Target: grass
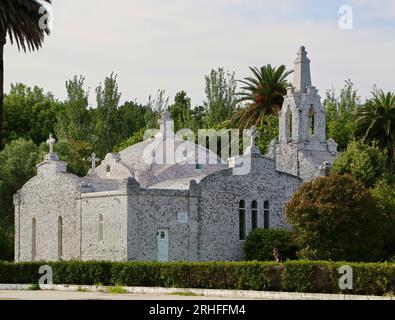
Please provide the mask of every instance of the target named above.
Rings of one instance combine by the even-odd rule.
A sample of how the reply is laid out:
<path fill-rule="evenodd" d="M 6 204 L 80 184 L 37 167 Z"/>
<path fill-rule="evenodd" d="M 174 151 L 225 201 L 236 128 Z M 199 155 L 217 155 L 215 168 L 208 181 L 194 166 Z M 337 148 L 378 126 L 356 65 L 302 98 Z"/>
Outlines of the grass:
<path fill-rule="evenodd" d="M 36 283 L 34 283 L 30 285 L 28 289 L 29 290 L 33 290 L 33 291 L 37 290 L 41 290 L 40 285 Z"/>
<path fill-rule="evenodd" d="M 108 288 L 108 292 L 112 294 L 124 294 L 128 292 L 121 286 L 119 285 L 115 285 L 117 286 L 110 287 Z"/>

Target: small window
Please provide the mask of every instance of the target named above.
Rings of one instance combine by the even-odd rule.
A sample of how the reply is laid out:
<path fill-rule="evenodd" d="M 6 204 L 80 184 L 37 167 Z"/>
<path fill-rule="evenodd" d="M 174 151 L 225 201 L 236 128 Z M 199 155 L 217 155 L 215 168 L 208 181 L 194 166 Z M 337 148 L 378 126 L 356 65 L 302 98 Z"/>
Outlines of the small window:
<path fill-rule="evenodd" d="M 312 104 L 309 113 L 309 136 L 311 137 L 315 135 L 315 112 L 313 106 Z"/>
<path fill-rule="evenodd" d="M 107 165 L 106 168 L 106 172 L 109 173 L 111 172 L 111 168 L 110 165 Z"/>
<path fill-rule="evenodd" d="M 104 240 L 104 224 L 103 226 L 104 222 L 103 216 L 101 213 L 99 216 L 99 223 L 98 238 L 99 242 Z"/>
<path fill-rule="evenodd" d="M 199 172 L 203 172 L 203 168 L 204 169 L 202 164 L 197 163 L 195 167 L 195 171 Z"/>
<path fill-rule="evenodd" d="M 187 223 L 188 221 L 188 216 L 187 212 L 179 212 L 178 215 L 178 222 L 181 223 Z"/>
<path fill-rule="evenodd" d="M 58 259 L 61 259 L 63 255 L 63 221 L 62 217 L 59 216 L 58 221 Z"/>
<path fill-rule="evenodd" d="M 239 204 L 239 239 L 241 240 L 245 240 L 246 238 L 246 222 L 245 201 L 243 200 L 241 200 Z"/>
<path fill-rule="evenodd" d="M 31 238 L 32 244 L 31 252 L 32 260 L 35 260 L 36 256 L 36 220 L 34 217 L 32 220 L 32 240 Z"/>
<path fill-rule="evenodd" d="M 264 227 L 265 229 L 269 229 L 270 227 L 270 205 L 269 201 L 265 201 L 264 204 Z"/>
<path fill-rule="evenodd" d="M 288 110 L 286 114 L 286 135 L 288 140 L 292 139 L 293 135 L 293 118 L 292 111 L 289 108 Z"/>
<path fill-rule="evenodd" d="M 257 202 L 258 201 L 254 200 L 251 205 L 251 216 L 252 230 L 256 229 L 258 226 L 258 207 Z"/>
<path fill-rule="evenodd" d="M 163 241 L 166 237 L 166 235 L 164 231 L 161 231 L 160 236 L 160 237 Z"/>

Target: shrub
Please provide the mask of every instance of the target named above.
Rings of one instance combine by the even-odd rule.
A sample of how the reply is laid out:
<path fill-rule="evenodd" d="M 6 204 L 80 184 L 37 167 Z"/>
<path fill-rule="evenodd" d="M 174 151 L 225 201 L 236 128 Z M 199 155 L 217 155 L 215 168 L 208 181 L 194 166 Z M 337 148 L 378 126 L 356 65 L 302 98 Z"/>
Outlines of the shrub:
<path fill-rule="evenodd" d="M 383 178 L 385 171 L 385 156 L 376 146 L 370 146 L 359 141 L 353 141 L 348 146 L 345 152 L 342 153 L 335 161 L 331 169 L 331 172 L 341 174 L 350 174 L 356 179 L 364 183 L 365 187 L 373 187 L 379 180 Z"/>
<path fill-rule="evenodd" d="M 386 218 L 370 191 L 360 182 L 347 175 L 333 174 L 327 177 L 320 177 L 310 182 L 305 183 L 294 195 L 286 207 L 286 215 L 288 220 L 294 228 L 298 245 L 302 248 L 300 252 L 302 257 L 315 260 L 360 261 L 376 261 L 382 255 L 384 239 L 382 231 Z"/>
<path fill-rule="evenodd" d="M 296 258 L 296 245 L 294 241 L 292 232 L 284 229 L 263 229 L 259 228 L 250 232 L 244 244 L 244 252 L 247 260 L 268 261 L 274 261 L 273 252 L 274 247 L 278 247 L 280 253 L 283 260 L 284 261 L 288 259 L 291 260 Z"/>
<path fill-rule="evenodd" d="M 391 258 L 395 259 L 395 182 L 387 181 L 383 180 L 378 183 L 372 191 L 373 195 L 377 200 L 386 216 L 386 222 L 382 224 L 383 230 L 383 234 L 385 235 L 384 242 L 384 247 L 383 260 L 391 261 Z M 392 262 L 395 262 L 394 260 Z"/>
<path fill-rule="evenodd" d="M 60 262 L 28 262 L 20 263 L 0 262 L 0 283 L 32 284 L 32 288 L 36 288 L 40 276 L 39 267 L 46 264 L 52 266 L 54 274 L 54 284 L 93 285 L 97 282 L 110 287 L 113 292 L 121 292 L 120 286 L 147 286 L 191 288 L 274 291 L 333 293 L 345 293 L 369 295 L 383 295 L 395 293 L 395 263 L 356 263 L 317 261 L 288 261 L 282 264 L 271 262 L 175 262 L 169 263 L 147 262 L 100 262 L 62 261 Z M 353 290 L 341 291 L 338 283 L 341 275 L 337 272 L 342 265 L 350 265 L 353 270 Z"/>

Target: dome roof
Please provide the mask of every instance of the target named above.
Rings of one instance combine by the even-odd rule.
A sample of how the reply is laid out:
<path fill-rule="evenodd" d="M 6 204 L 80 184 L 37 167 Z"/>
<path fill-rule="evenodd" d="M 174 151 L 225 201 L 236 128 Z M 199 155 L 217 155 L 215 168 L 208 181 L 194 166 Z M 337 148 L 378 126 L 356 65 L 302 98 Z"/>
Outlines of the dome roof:
<path fill-rule="evenodd" d="M 102 164 L 92 173 L 100 178 L 109 179 L 123 179 L 132 176 L 140 183 L 142 187 L 147 187 L 164 181 L 191 177 L 192 179 L 198 175 L 205 176 L 220 170 L 227 168 L 226 163 L 219 158 L 217 154 L 205 148 L 190 141 L 180 139 L 173 132 L 174 123 L 166 112 L 160 120 L 160 131 L 156 134 L 154 138 L 148 139 L 127 148 L 116 154 L 108 154 Z M 103 169 L 110 166 L 114 166 L 114 170 Z"/>

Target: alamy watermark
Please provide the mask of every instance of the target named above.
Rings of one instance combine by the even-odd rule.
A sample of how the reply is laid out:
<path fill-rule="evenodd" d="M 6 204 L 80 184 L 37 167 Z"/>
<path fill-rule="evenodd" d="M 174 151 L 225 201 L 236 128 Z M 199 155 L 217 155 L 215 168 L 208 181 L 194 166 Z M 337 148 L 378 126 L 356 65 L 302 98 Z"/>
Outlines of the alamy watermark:
<path fill-rule="evenodd" d="M 40 18 L 38 23 L 41 30 L 47 30 L 49 31 L 53 29 L 53 12 L 52 7 L 51 5 L 52 1 L 47 2 L 42 0 L 37 0 L 37 2 L 41 5 L 39 8 L 39 12 Z"/>
<path fill-rule="evenodd" d="M 353 8 L 349 5 L 341 5 L 338 12 L 341 15 L 338 24 L 340 29 L 343 30 L 352 30 L 354 27 L 354 17 Z"/>
<path fill-rule="evenodd" d="M 352 290 L 353 288 L 353 271 L 352 267 L 347 265 L 342 265 L 338 270 L 339 274 L 343 275 L 340 278 L 338 283 L 341 290 Z"/>

